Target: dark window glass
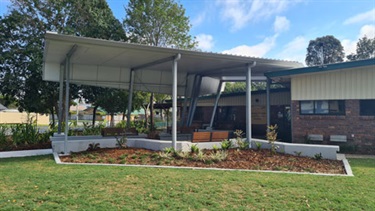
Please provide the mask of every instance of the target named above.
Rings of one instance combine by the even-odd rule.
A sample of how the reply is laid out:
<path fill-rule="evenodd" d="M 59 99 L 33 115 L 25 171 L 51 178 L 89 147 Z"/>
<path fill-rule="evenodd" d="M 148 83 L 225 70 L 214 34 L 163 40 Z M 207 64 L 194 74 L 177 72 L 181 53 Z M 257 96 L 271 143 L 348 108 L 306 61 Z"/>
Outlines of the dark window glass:
<path fill-rule="evenodd" d="M 345 115 L 345 101 L 343 100 L 318 100 L 316 101 L 300 101 L 300 114 L 307 115 Z"/>
<path fill-rule="evenodd" d="M 365 116 L 375 116 L 375 100 L 360 100 L 360 115 Z"/>

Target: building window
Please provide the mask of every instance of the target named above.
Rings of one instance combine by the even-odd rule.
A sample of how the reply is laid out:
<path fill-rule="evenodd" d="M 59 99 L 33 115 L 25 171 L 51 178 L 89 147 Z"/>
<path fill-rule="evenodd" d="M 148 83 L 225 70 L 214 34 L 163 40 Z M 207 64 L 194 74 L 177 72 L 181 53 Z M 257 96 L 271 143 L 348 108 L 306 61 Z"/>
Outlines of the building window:
<path fill-rule="evenodd" d="M 360 115 L 363 116 L 375 116 L 375 100 L 360 100 Z"/>
<path fill-rule="evenodd" d="M 343 100 L 318 100 L 316 101 L 300 101 L 300 114 L 305 115 L 345 115 L 345 101 Z"/>

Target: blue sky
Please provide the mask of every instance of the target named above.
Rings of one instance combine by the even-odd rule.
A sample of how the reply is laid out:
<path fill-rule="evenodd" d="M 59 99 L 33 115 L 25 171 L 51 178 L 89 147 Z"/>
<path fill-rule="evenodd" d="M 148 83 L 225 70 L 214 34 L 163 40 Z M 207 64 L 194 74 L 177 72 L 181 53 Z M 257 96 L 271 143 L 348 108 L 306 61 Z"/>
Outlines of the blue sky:
<path fill-rule="evenodd" d="M 356 41 L 365 35 L 370 38 L 375 37 L 375 0 L 250 0 L 179 0 L 184 7 L 192 25 L 191 34 L 196 37 L 202 50 L 215 52 L 288 60 L 304 62 L 307 47 L 310 40 L 327 35 L 332 35 L 339 39 L 344 47 L 346 55 L 355 52 Z M 124 5 L 128 5 L 126 0 L 107 0 L 116 17 L 121 20 L 125 17 Z M 6 0 L 0 0 L 0 14 L 6 13 L 6 6 L 10 2 Z"/>

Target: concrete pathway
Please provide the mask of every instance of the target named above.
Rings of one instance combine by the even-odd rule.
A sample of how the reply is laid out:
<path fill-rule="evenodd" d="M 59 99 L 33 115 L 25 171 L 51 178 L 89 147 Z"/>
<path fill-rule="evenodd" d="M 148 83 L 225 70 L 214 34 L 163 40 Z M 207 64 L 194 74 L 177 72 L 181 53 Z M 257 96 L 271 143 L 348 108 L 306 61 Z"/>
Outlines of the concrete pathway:
<path fill-rule="evenodd" d="M 35 156 L 42 155 L 53 154 L 52 149 L 38 149 L 36 150 L 28 150 L 16 151 L 0 152 L 0 158 L 4 158 L 19 157 Z"/>

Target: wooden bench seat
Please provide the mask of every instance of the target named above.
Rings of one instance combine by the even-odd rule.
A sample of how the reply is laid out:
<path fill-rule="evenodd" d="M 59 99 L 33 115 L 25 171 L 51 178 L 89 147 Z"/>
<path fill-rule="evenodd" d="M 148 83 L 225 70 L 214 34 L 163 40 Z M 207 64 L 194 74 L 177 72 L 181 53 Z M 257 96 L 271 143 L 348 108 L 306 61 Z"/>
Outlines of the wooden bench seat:
<path fill-rule="evenodd" d="M 211 142 L 220 142 L 224 140 L 224 139 L 228 139 L 229 135 L 229 132 L 227 131 L 213 131 L 211 135 Z"/>
<path fill-rule="evenodd" d="M 211 137 L 211 132 L 193 132 L 192 139 L 193 144 L 195 142 L 209 142 Z"/>
<path fill-rule="evenodd" d="M 309 140 L 314 141 L 323 141 L 323 135 L 319 134 L 309 134 L 308 137 Z"/>

